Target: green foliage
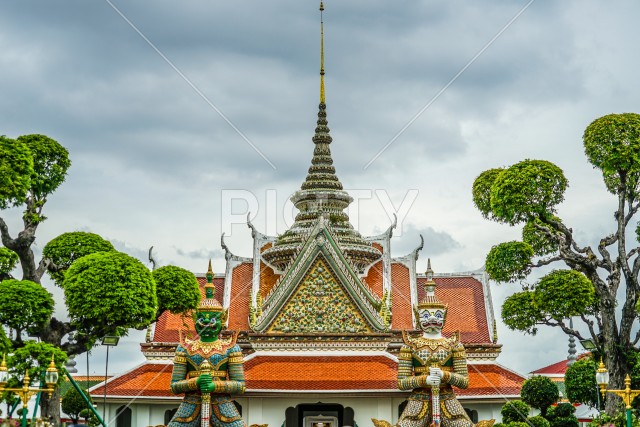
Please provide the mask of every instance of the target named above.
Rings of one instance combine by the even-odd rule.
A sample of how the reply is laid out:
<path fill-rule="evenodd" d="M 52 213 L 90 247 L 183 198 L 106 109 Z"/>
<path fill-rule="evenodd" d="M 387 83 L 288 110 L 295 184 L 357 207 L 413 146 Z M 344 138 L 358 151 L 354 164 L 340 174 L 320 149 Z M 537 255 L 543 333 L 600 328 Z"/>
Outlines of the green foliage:
<path fill-rule="evenodd" d="M 578 427 L 579 425 L 577 418 L 574 414 L 576 409 L 572 404 L 568 403 L 561 403 L 556 406 L 549 408 L 547 415 L 547 419 L 548 419 L 552 427 Z"/>
<path fill-rule="evenodd" d="M 12 205 L 15 206 L 22 204 L 25 200 L 30 187 L 30 178 L 34 172 L 34 163 L 32 155 L 29 149 L 25 143 L 8 138 L 4 136 L 0 136 L 0 209 L 5 209 Z"/>
<path fill-rule="evenodd" d="M 198 282 L 194 274 L 189 271 L 179 267 L 173 266 L 164 266 L 153 271 L 152 275 L 156 285 L 158 301 L 158 315 L 167 310 L 175 314 L 183 313 L 191 309 L 195 309 L 200 299 L 200 294 Z"/>
<path fill-rule="evenodd" d="M 85 400 L 81 394 L 75 387 L 71 387 L 64 395 L 61 400 L 61 406 L 62 412 L 68 415 L 72 420 L 74 424 L 77 424 L 82 412 L 86 409 L 88 412 L 87 404 Z M 84 395 L 91 401 L 90 395 L 84 389 L 83 391 Z"/>
<path fill-rule="evenodd" d="M 515 241 L 502 243 L 492 247 L 486 258 L 486 270 L 491 279 L 501 282 L 512 282 L 526 278 L 531 270 L 531 263 L 534 252 L 532 247 L 526 243 Z"/>
<path fill-rule="evenodd" d="M 522 232 L 522 240 L 531 246 L 535 255 L 542 256 L 550 254 L 558 251 L 558 241 L 556 231 L 550 225 L 543 222 L 538 218 L 528 221 L 524 226 Z M 554 216 L 550 218 L 557 222 L 561 222 L 559 218 Z M 540 228 L 544 228 L 544 230 L 540 230 Z"/>
<path fill-rule="evenodd" d="M 510 427 L 532 427 L 525 421 L 512 421 L 514 422 L 510 422 L 505 426 Z"/>
<path fill-rule="evenodd" d="M 595 290 L 592 282 L 581 273 L 574 270 L 554 270 L 542 278 L 536 287 L 536 299 L 538 306 L 556 320 L 575 316 L 592 311 L 596 301 Z"/>
<path fill-rule="evenodd" d="M 90 254 L 75 261 L 66 273 L 63 287 L 71 321 L 77 327 L 79 332 L 96 337 L 123 333 L 123 328 L 143 328 L 155 319 L 157 304 L 155 283 L 149 270 L 138 260 L 120 252 L 113 251 Z"/>
<path fill-rule="evenodd" d="M 608 427 L 612 425 L 616 427 L 626 427 L 626 413 L 624 410 L 616 413 L 611 416 L 604 411 L 599 413 L 597 417 L 593 419 L 589 425 L 591 427 L 597 427 L 604 426 Z M 632 427 L 640 427 L 640 421 L 632 411 Z"/>
<path fill-rule="evenodd" d="M 13 269 L 16 265 L 18 261 L 18 256 L 15 252 L 4 247 L 0 247 L 0 281 L 3 275 L 8 275 Z"/>
<path fill-rule="evenodd" d="M 530 426 L 531 427 L 551 427 L 550 422 L 546 419 L 540 415 L 536 415 L 538 416 L 529 417 L 527 421 L 527 422 Z"/>
<path fill-rule="evenodd" d="M 523 331 L 533 335 L 537 332 L 536 323 L 543 319 L 544 315 L 535 302 L 535 295 L 533 291 L 526 290 L 521 292 L 516 293 L 506 298 L 503 304 L 501 316 L 504 322 L 510 329 Z"/>
<path fill-rule="evenodd" d="M 56 141 L 44 135 L 37 134 L 18 136 L 17 141 L 24 143 L 29 149 L 33 157 L 33 173 L 31 177 L 30 189 L 36 198 L 42 198 L 52 193 L 64 182 L 67 171 L 71 164 L 67 150 Z"/>
<path fill-rule="evenodd" d="M 491 188 L 494 183 L 496 178 L 504 169 L 498 168 L 490 169 L 481 173 L 475 180 L 473 184 L 472 194 L 474 203 L 485 219 L 494 219 L 491 209 Z"/>
<path fill-rule="evenodd" d="M 54 302 L 50 293 L 40 285 L 27 280 L 18 280 L 11 279 L 0 282 L 0 314 L 0 323 L 19 331 L 26 331 L 30 334 L 34 334 L 48 322 L 53 312 Z"/>
<path fill-rule="evenodd" d="M 16 349 L 12 355 L 6 359 L 11 374 L 22 378 L 27 369 L 32 382 L 42 378 L 50 364 L 52 355 L 55 357 L 55 366 L 59 371 L 58 386 L 63 378 L 61 371 L 67 359 L 67 354 L 57 347 L 43 342 L 27 341 L 23 347 Z"/>
<path fill-rule="evenodd" d="M 3 328 L 0 325 L 0 356 L 1 358 L 3 354 L 9 353 L 11 348 L 11 343 L 6 334 Z"/>
<path fill-rule="evenodd" d="M 496 219 L 512 225 L 531 220 L 537 217 L 550 216 L 555 210 L 555 206 L 564 200 L 564 192 L 568 184 L 561 169 L 548 161 L 538 160 L 524 160 L 510 167 L 499 174 L 491 187 L 491 212 Z"/>
<path fill-rule="evenodd" d="M 517 422 L 521 422 L 527 419 L 530 411 L 530 406 L 526 403 L 520 400 L 516 400 L 508 402 L 502 406 L 501 410 L 502 422 L 505 423 Z"/>
<path fill-rule="evenodd" d="M 0 394 L 0 402 L 4 402 L 10 407 L 19 401 L 19 397 L 13 392 L 5 391 Z M 21 385 L 17 378 L 13 376 L 10 376 L 6 385 L 6 388 L 17 388 L 21 387 Z"/>
<path fill-rule="evenodd" d="M 593 285 L 583 274 L 573 270 L 555 270 L 542 278 L 533 290 L 527 290 L 513 294 L 505 299 L 502 308 L 502 318 L 505 324 L 511 329 L 533 334 L 538 332 L 534 325 L 550 317 L 559 321 L 565 318 L 585 313 L 593 312 L 597 302 Z"/>
<path fill-rule="evenodd" d="M 557 387 L 549 377 L 537 375 L 526 380 L 523 384 L 521 391 L 521 399 L 532 407 L 540 410 L 542 416 L 545 417 L 550 406 L 558 401 L 559 397 L 559 392 Z"/>
<path fill-rule="evenodd" d="M 67 232 L 56 237 L 46 244 L 43 250 L 43 256 L 51 260 L 58 268 L 54 271 L 49 271 L 50 276 L 58 286 L 62 286 L 65 272 L 74 261 L 82 257 L 93 253 L 114 251 L 115 250 L 112 244 L 97 234 L 86 232 Z"/>
<path fill-rule="evenodd" d="M 599 400 L 597 392 L 598 387 L 595 379 L 596 369 L 596 363 L 592 357 L 583 357 L 568 367 L 565 374 L 565 386 L 568 400 L 573 403 L 581 403 L 592 407 L 596 407 Z"/>
<path fill-rule="evenodd" d="M 79 413 L 79 417 L 85 419 L 85 424 L 86 424 L 91 427 L 96 427 L 100 425 L 101 425 L 98 419 L 92 411 L 88 409 L 84 409 Z"/>
<path fill-rule="evenodd" d="M 638 176 L 640 172 L 640 115 L 633 113 L 624 113 L 622 114 L 610 114 L 596 119 L 586 128 L 583 137 L 585 152 L 591 164 L 602 171 L 605 183 L 609 191 L 615 194 L 622 180 L 631 186 L 634 190 L 638 182 Z"/>

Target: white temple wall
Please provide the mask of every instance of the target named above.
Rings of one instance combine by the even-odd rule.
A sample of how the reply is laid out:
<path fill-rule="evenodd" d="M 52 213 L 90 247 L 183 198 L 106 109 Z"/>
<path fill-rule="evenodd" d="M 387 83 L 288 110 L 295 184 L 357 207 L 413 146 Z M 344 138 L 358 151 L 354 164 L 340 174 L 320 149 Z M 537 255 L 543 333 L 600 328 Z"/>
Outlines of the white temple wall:
<path fill-rule="evenodd" d="M 285 420 L 285 413 L 288 408 L 303 404 L 337 404 L 354 409 L 355 421 L 359 427 L 373 427 L 371 418 L 383 419 L 395 424 L 399 418 L 398 407 L 405 399 L 404 395 L 385 397 L 364 397 L 332 395 L 317 393 L 291 395 L 256 397 L 237 397 L 236 401 L 242 406 L 242 415 L 247 425 L 256 424 L 269 424 L 269 427 L 281 427 Z M 180 402 L 152 402 L 139 399 L 132 401 L 128 406 L 131 410 L 131 427 L 143 427 L 164 425 L 165 411 L 177 408 Z M 500 409 L 506 401 L 493 400 L 488 402 L 482 402 L 475 399 L 471 400 L 461 399 L 462 405 L 467 409 L 477 411 L 478 420 L 495 418 L 497 423 L 501 421 Z M 118 403 L 108 403 L 105 421 L 110 426 L 116 427 L 116 414 L 119 408 L 128 403 L 119 401 Z M 102 402 L 98 401 L 98 412 L 102 415 Z"/>

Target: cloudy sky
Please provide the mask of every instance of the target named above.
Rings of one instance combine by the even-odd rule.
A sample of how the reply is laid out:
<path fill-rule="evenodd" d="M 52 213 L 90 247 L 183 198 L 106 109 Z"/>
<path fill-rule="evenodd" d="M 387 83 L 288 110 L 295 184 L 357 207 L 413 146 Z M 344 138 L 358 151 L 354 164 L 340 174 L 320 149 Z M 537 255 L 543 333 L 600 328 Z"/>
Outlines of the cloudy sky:
<path fill-rule="evenodd" d="M 222 272 L 221 232 L 235 255 L 251 256 L 251 236 L 243 220 L 249 210 L 257 228 L 272 234 L 284 232 L 292 212 L 287 200 L 304 179 L 311 155 L 318 100 L 319 16 L 317 1 L 278 0 L 245 2 L 84 0 L 26 1 L 0 3 L 0 133 L 10 137 L 39 132 L 54 138 L 68 148 L 73 162 L 67 180 L 46 204 L 47 221 L 39 228 L 37 247 L 64 231 L 95 231 L 143 261 L 151 245 L 161 265 L 174 264 L 202 273 L 210 256 L 216 270 Z M 491 245 L 517 238 L 520 230 L 484 221 L 472 204 L 470 188 L 475 177 L 487 168 L 507 166 L 525 158 L 548 159 L 562 168 L 571 183 L 559 212 L 583 244 L 592 244 L 612 229 L 613 199 L 604 190 L 599 174 L 584 159 L 581 134 L 592 120 L 610 112 L 640 112 L 640 86 L 637 81 L 640 3 L 633 1 L 429 1 L 327 0 L 325 15 L 328 121 L 334 141 L 332 149 L 339 178 L 357 200 L 351 212 L 352 223 L 366 236 L 388 228 L 395 210 L 401 219 L 392 242 L 393 255 L 404 255 L 418 245 L 420 233 L 426 238 L 418 268 L 425 269 L 427 256 L 438 273 L 479 269 Z M 523 374 L 566 357 L 566 338 L 556 331 L 542 331 L 534 339 L 498 326 L 504 350 L 499 362 Z M 136 349 L 142 335 L 136 332 L 111 352 L 110 371 L 121 372 L 142 359 Z M 516 286 L 492 286 L 496 310 Z M 104 373 L 104 351 L 93 350 L 90 372 Z M 19 209 L 1 213 L 16 234 L 21 221 Z"/>

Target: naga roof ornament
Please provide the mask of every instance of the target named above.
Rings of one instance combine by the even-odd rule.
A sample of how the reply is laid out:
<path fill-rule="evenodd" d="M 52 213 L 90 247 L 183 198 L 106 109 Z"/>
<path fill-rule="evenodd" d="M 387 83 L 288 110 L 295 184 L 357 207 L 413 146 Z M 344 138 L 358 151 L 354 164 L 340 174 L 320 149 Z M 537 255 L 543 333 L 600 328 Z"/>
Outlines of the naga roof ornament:
<path fill-rule="evenodd" d="M 348 214 L 344 211 L 354 199 L 344 189 L 336 174 L 330 149 L 332 138 L 329 133 L 326 108 L 324 78 L 324 38 L 322 12 L 325 8 L 321 1 L 320 7 L 321 17 L 320 100 L 316 130 L 312 140 L 315 146 L 311 163 L 307 176 L 300 189 L 290 199 L 299 212 L 292 227 L 280 236 L 273 246 L 263 252 L 262 257 L 266 262 L 280 271 L 284 271 L 287 266 L 294 258 L 309 232 L 323 215 L 326 218 L 337 236 L 338 243 L 345 255 L 359 271 L 381 258 L 381 253 L 363 238 L 350 224 Z"/>

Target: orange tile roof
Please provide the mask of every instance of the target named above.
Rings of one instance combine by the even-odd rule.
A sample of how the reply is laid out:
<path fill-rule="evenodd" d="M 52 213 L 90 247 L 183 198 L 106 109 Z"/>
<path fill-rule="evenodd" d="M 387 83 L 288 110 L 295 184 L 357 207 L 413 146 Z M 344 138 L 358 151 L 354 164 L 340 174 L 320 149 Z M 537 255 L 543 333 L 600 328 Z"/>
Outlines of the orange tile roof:
<path fill-rule="evenodd" d="M 396 362 L 384 356 L 275 356 L 259 355 L 245 362 L 245 376 L 247 384 L 247 389 L 268 390 L 386 390 L 396 388 Z"/>
<path fill-rule="evenodd" d="M 443 302 L 449 305 L 446 322 L 443 333 L 450 334 L 456 331 L 461 331 L 461 341 L 465 343 L 492 343 L 491 334 L 487 319 L 483 286 L 481 282 L 469 276 L 460 276 L 458 277 L 435 277 L 436 286 L 436 296 Z M 423 284 L 426 279 L 418 277 L 418 300 L 423 299 L 425 293 Z"/>
<path fill-rule="evenodd" d="M 280 275 L 274 273 L 273 269 L 267 265 L 262 261 L 260 261 L 260 293 L 263 298 L 267 296 L 277 281 Z"/>
<path fill-rule="evenodd" d="M 491 343 L 491 328 L 488 324 L 482 283 L 470 276 L 435 277 L 437 285 L 436 294 L 444 302 L 449 304 L 449 310 L 444 330 L 445 335 L 460 331 L 463 343 Z M 235 330 L 250 330 L 248 324 L 253 267 L 251 262 L 245 262 L 235 267 L 232 273 L 233 288 L 231 291 L 229 317 L 229 328 Z M 392 285 L 392 330 L 413 329 L 409 269 L 401 263 L 391 263 Z M 190 316 L 183 317 L 165 312 L 157 322 L 153 338 L 153 342 L 178 342 L 178 330 L 189 331 L 193 330 L 193 323 Z M 367 281 L 368 285 L 381 294 L 382 287 L 381 272 L 379 277 L 380 282 L 368 279 L 377 274 L 377 265 L 370 269 Z M 222 302 L 224 287 L 224 278 L 214 278 L 216 288 L 215 297 Z M 424 277 L 418 277 L 418 300 L 424 297 Z M 205 278 L 198 278 L 201 286 L 205 283 Z"/>
<path fill-rule="evenodd" d="M 400 330 L 405 329 L 413 329 L 412 308 L 411 300 L 410 277 L 409 269 L 405 265 L 397 263 L 392 263 L 391 267 L 392 283 L 392 329 Z"/>
<path fill-rule="evenodd" d="M 515 396 L 519 396 L 522 385 L 526 378 L 497 364 L 468 364 L 469 380 L 470 387 L 464 390 L 456 389 L 456 393 L 460 396 L 498 396 L 502 397 Z"/>
<path fill-rule="evenodd" d="M 249 330 L 249 313 L 251 297 L 252 281 L 253 266 L 251 262 L 245 262 L 235 267 L 232 272 L 232 288 L 230 292 L 229 319 L 228 328 L 232 330 Z"/>
<path fill-rule="evenodd" d="M 168 397 L 173 396 L 169 388 L 173 366 L 172 364 L 162 363 L 153 363 L 147 362 L 124 374 L 116 376 L 107 382 L 107 396 L 158 397 Z M 93 397 L 103 396 L 105 392 L 105 387 L 104 383 L 91 388 L 89 393 Z"/>
<path fill-rule="evenodd" d="M 287 391 L 325 391 L 378 390 L 397 391 L 397 363 L 384 355 L 370 356 L 278 356 L 260 355 L 244 362 L 247 392 L 254 390 Z M 137 397 L 174 397 L 169 388 L 173 365 L 147 362 L 129 372 L 111 379 L 107 384 L 107 396 L 112 397 L 126 396 Z M 455 389 L 458 397 L 518 396 L 525 378 L 496 364 L 470 364 L 468 369 L 470 386 L 466 389 Z M 90 394 L 95 397 L 102 397 L 105 391 L 103 384 L 91 389 Z"/>
<path fill-rule="evenodd" d="M 368 271 L 368 275 L 364 279 L 364 280 L 372 291 L 381 298 L 383 295 L 383 266 L 382 261 L 379 261 L 371 267 Z"/>

